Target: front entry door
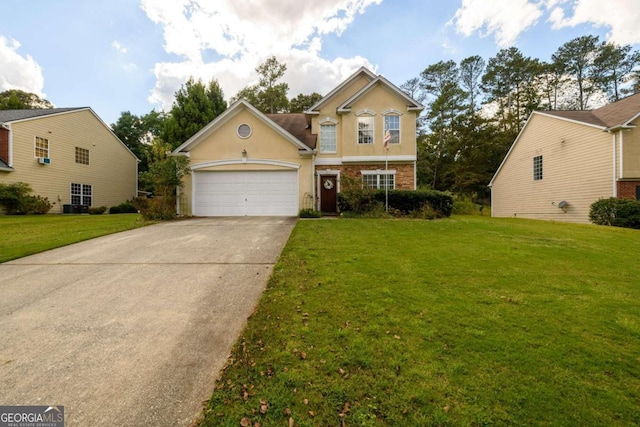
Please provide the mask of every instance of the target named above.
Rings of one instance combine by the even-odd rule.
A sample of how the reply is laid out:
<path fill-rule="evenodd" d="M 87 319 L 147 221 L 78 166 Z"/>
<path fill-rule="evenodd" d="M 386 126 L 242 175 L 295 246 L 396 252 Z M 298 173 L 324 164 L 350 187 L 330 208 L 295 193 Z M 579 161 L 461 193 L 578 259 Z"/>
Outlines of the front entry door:
<path fill-rule="evenodd" d="M 337 213 L 337 176 L 320 176 L 320 208 L 323 213 Z"/>

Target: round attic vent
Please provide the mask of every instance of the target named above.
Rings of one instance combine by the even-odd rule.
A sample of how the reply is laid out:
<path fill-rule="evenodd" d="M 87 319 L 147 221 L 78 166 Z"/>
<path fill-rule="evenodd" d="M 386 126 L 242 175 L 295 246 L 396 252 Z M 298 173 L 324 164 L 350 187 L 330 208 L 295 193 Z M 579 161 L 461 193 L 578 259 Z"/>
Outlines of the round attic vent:
<path fill-rule="evenodd" d="M 245 139 L 251 136 L 252 131 L 251 127 L 248 124 L 244 123 L 240 125 L 239 125 L 237 129 L 237 133 L 239 137 Z"/>

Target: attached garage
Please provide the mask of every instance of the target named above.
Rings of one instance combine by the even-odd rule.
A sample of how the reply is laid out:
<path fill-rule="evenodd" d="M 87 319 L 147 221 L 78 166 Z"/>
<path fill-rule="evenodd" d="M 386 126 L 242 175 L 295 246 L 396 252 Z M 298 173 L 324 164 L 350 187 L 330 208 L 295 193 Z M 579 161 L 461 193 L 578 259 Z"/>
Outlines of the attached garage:
<path fill-rule="evenodd" d="M 193 185 L 194 215 L 199 216 L 296 216 L 299 210 L 298 203 L 298 170 L 261 170 L 259 171 L 194 171 L 193 176 Z"/>

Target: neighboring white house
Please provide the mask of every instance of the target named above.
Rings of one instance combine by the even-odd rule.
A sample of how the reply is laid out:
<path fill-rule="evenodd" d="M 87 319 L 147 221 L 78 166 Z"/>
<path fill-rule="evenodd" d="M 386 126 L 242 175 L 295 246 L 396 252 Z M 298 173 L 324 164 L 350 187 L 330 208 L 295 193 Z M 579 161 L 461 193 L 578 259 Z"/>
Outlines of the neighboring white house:
<path fill-rule="evenodd" d="M 592 111 L 536 111 L 531 115 L 490 182 L 492 202 L 492 215 L 496 217 L 517 217 L 583 223 L 588 223 L 589 206 L 600 198 L 614 197 L 640 199 L 640 132 L 637 128 L 640 114 L 640 94 L 636 94 Z"/>

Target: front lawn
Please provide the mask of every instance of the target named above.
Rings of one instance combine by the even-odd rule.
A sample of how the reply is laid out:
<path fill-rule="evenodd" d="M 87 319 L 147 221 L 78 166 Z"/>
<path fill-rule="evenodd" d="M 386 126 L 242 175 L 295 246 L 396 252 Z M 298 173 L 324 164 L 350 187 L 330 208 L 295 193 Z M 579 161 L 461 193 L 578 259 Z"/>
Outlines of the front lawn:
<path fill-rule="evenodd" d="M 317 220 L 299 221 L 282 255 L 262 299 L 237 345 L 205 412 L 202 426 L 381 426 L 578 425 L 627 426 L 640 424 L 640 231 L 524 220 L 456 216 L 445 220 Z"/>
<path fill-rule="evenodd" d="M 44 215 L 22 216 L 0 215 L 0 227 L 2 231 L 0 239 L 0 263 L 58 247 L 108 234 L 144 226 L 151 223 L 144 222 L 139 214 L 120 214 L 116 215 Z"/>

